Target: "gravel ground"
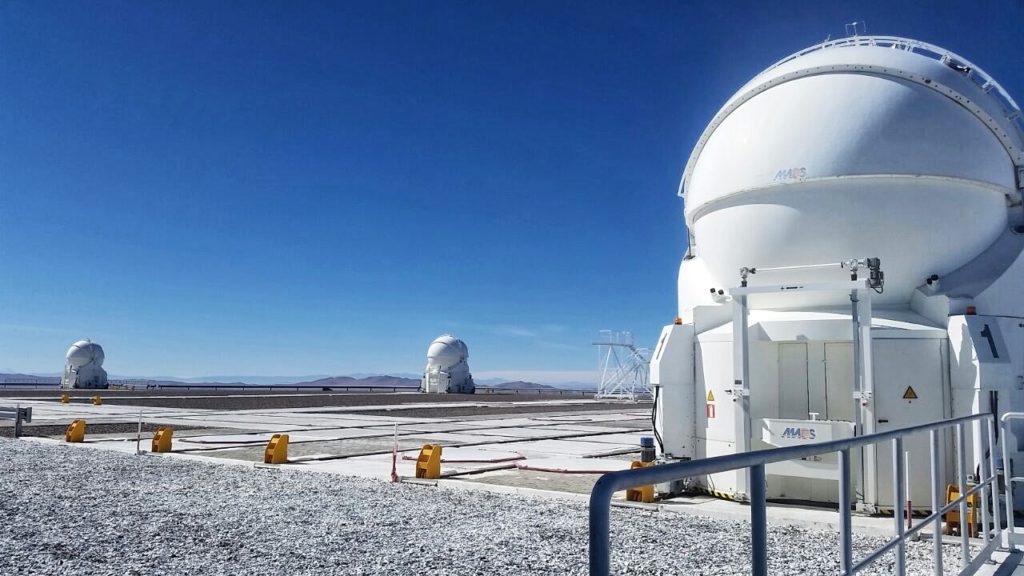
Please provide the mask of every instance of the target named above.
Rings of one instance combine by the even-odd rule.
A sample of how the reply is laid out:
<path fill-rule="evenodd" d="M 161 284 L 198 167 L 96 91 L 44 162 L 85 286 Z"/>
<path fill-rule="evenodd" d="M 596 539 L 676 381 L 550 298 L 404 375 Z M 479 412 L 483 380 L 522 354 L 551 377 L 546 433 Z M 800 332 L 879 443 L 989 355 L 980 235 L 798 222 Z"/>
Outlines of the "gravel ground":
<path fill-rule="evenodd" d="M 587 570 L 587 509 L 584 503 L 397 484 L 322 474 L 246 468 L 154 456 L 136 456 L 77 447 L 0 439 L 0 575 L 95 574 L 99 575 L 216 574 L 286 575 L 297 574 L 585 574 Z M 639 510 L 613 509 L 613 560 L 617 574 L 749 574 L 749 529 L 745 523 Z M 769 552 L 772 574 L 837 574 L 837 534 L 780 526 L 769 529 Z M 930 542 L 909 544 L 908 574 L 930 574 Z M 858 557 L 885 539 L 864 537 L 856 540 Z M 947 546 L 944 557 L 951 572 L 956 573 L 958 546 Z M 863 574 L 891 574 L 891 555 Z"/>

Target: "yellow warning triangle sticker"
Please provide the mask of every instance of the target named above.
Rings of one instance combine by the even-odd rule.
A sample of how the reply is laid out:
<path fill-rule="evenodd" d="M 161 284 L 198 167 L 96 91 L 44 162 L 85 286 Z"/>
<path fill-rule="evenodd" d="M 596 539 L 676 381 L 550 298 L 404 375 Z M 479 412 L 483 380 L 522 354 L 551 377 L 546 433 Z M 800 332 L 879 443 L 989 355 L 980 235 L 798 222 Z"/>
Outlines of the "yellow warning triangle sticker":
<path fill-rule="evenodd" d="M 911 400 L 918 399 L 918 396 L 912 387 L 913 386 L 908 386 L 904 393 L 902 397 L 904 399 Z"/>
<path fill-rule="evenodd" d="M 710 402 L 714 402 L 715 400 L 713 393 L 711 390 L 709 390 L 707 396 L 707 401 Z"/>

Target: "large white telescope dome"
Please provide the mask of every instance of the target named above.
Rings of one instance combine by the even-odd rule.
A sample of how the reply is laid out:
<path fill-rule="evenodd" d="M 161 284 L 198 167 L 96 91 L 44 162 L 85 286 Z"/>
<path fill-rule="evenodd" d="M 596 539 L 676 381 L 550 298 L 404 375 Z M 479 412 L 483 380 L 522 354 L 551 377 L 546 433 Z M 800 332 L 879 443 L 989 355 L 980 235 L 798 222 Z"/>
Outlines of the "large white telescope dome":
<path fill-rule="evenodd" d="M 680 309 L 685 310 L 708 299 L 709 288 L 738 286 L 740 267 L 774 267 L 831 263 L 853 258 L 880 257 L 886 277 L 885 293 L 877 302 L 908 302 L 913 290 L 931 275 L 951 272 L 978 256 L 1009 228 L 1024 185 L 1024 138 L 1018 106 L 994 80 L 968 61 L 941 48 L 902 38 L 853 37 L 808 48 L 771 66 L 742 87 L 713 118 L 691 155 L 680 186 L 694 261 L 684 261 L 680 274 Z M 752 277 L 751 284 L 780 282 L 780 277 Z"/>

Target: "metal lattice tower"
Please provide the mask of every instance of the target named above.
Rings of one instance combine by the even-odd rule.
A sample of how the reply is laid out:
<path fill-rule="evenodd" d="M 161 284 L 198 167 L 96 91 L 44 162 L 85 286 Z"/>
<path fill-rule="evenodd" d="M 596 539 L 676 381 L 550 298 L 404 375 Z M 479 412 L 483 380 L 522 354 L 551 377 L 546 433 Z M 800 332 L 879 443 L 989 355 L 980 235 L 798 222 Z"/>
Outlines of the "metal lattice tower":
<path fill-rule="evenodd" d="M 601 330 L 599 339 L 592 344 L 598 347 L 601 378 L 596 397 L 634 400 L 650 398 L 652 394 L 649 376 L 649 350 L 635 347 L 632 332 L 614 332 L 610 330 Z"/>

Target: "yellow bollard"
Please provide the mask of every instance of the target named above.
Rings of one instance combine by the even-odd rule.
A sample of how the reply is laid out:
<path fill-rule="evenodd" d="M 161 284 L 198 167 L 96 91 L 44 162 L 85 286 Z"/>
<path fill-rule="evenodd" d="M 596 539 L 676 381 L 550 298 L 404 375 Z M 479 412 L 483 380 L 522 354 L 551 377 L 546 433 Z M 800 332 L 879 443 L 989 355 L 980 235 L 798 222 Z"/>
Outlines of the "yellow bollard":
<path fill-rule="evenodd" d="M 169 427 L 162 427 L 156 431 L 152 440 L 151 452 L 160 453 L 170 452 L 172 446 L 173 428 Z"/>
<path fill-rule="evenodd" d="M 73 442 L 77 443 L 84 442 L 86 423 L 84 420 L 75 420 L 67 427 L 65 437 L 66 442 Z"/>
<path fill-rule="evenodd" d="M 415 478 L 436 479 L 440 477 L 440 469 L 442 450 L 442 445 L 435 445 L 427 444 L 422 447 L 416 463 Z"/>
<path fill-rule="evenodd" d="M 288 447 L 289 435 L 285 434 L 274 434 L 270 440 L 265 450 L 264 461 L 265 464 L 278 464 L 287 463 L 288 457 Z"/>
<path fill-rule="evenodd" d="M 97 406 L 102 405 L 102 399 L 99 395 L 95 395 L 92 400 L 92 404 Z"/>
<path fill-rule="evenodd" d="M 654 485 L 645 485 L 626 490 L 626 500 L 639 502 L 650 503 L 654 501 Z M 632 461 L 630 469 L 633 469 L 654 466 L 653 462 Z"/>
<path fill-rule="evenodd" d="M 66 404 L 70 402 L 70 395 L 67 393 L 62 393 L 60 402 Z"/>

